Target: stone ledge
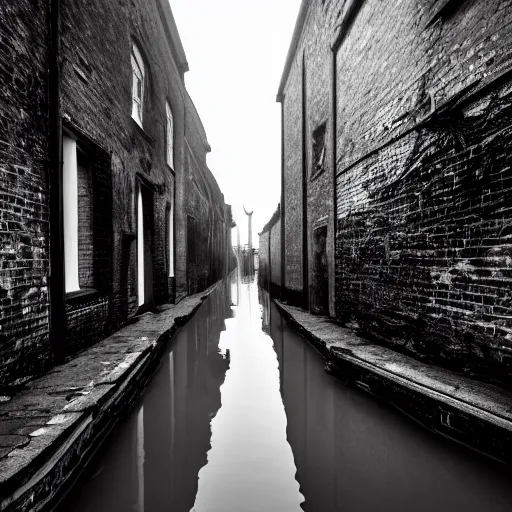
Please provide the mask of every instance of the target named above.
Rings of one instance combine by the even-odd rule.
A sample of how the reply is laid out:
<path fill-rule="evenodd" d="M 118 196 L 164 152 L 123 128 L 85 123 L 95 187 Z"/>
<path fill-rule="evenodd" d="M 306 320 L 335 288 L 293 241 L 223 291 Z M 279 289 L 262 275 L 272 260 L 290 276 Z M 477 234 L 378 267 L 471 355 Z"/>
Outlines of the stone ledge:
<path fill-rule="evenodd" d="M 326 369 L 348 384 L 355 385 L 392 405 L 433 431 L 505 463 L 512 463 L 512 393 L 498 387 L 473 380 L 446 369 L 420 362 L 413 358 L 360 338 L 351 330 L 337 325 L 328 317 L 315 316 L 295 307 L 289 306 L 274 300 L 284 317 L 293 328 L 312 343 L 325 359 Z"/>
<path fill-rule="evenodd" d="M 187 322 L 216 287 L 220 281 L 204 291 L 184 299 L 178 304 L 161 307 L 158 313 L 146 313 L 139 317 L 139 321 L 127 326 L 81 353 L 70 361 L 53 369 L 47 374 L 27 384 L 27 388 L 8 400 L 0 403 L 0 435 L 3 439 L 0 454 L 0 511 L 30 510 L 35 512 L 52 509 L 77 478 L 99 446 L 121 417 L 141 393 L 156 367 L 166 342 L 178 328 Z"/>

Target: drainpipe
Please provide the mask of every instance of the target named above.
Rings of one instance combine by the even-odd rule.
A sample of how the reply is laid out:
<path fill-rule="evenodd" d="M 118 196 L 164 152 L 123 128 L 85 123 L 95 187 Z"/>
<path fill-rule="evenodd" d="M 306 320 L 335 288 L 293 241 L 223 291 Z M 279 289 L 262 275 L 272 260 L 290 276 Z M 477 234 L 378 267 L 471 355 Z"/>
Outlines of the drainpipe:
<path fill-rule="evenodd" d="M 62 121 L 60 101 L 61 90 L 60 57 L 61 0 L 51 0 L 49 18 L 49 78 L 48 82 L 49 92 L 48 100 L 49 106 L 49 142 L 48 146 L 49 156 L 49 167 L 48 171 L 49 183 L 50 260 L 49 296 L 50 300 L 50 314 L 49 333 L 53 364 L 60 364 L 64 358 L 64 350 L 63 343 L 65 339 L 66 322 L 65 315 L 64 256 L 63 224 L 62 175 Z"/>

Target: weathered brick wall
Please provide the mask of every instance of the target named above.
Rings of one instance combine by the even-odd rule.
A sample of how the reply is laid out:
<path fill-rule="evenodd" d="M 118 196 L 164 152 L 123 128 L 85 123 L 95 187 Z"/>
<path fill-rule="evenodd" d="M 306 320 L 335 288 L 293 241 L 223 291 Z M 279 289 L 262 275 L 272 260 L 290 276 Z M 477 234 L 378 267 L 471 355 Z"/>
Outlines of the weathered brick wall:
<path fill-rule="evenodd" d="M 285 281 L 287 289 L 295 291 L 303 290 L 303 257 L 302 253 L 303 239 L 303 204 L 302 200 L 303 138 L 302 99 L 303 75 L 305 79 L 305 157 L 307 197 L 308 281 L 307 286 L 311 287 L 317 273 L 311 245 L 314 230 L 323 226 L 327 227 L 328 286 L 330 291 L 329 308 L 334 315 L 334 230 L 332 156 L 331 74 L 332 58 L 331 45 L 335 29 L 339 23 L 346 8 L 346 1 L 311 1 L 284 90 L 284 193 L 285 215 L 286 273 Z M 320 126 L 325 124 L 325 148 L 322 171 L 316 170 L 313 159 L 313 132 Z"/>
<path fill-rule="evenodd" d="M 274 295 L 279 295 L 282 284 L 281 267 L 281 221 L 279 218 L 271 228 L 270 239 L 270 251 L 271 267 L 270 272 L 271 290 Z"/>
<path fill-rule="evenodd" d="M 0 78 L 1 90 L 0 115 L 0 387 L 18 383 L 46 369 L 50 363 L 48 277 L 49 266 L 47 169 L 48 133 L 48 80 L 47 69 L 49 36 L 48 31 L 48 2 L 41 0 L 21 0 L 0 3 Z"/>
<path fill-rule="evenodd" d="M 258 279 L 258 284 L 267 290 L 269 289 L 270 283 L 270 276 L 269 257 L 269 253 L 270 231 L 266 231 L 259 234 L 259 249 L 258 256 L 259 260 Z"/>
<path fill-rule="evenodd" d="M 284 292 L 287 298 L 293 302 L 298 293 L 302 292 L 303 287 L 302 278 L 302 228 L 303 216 L 302 193 L 302 161 L 301 157 L 302 137 L 302 77 L 300 56 L 297 56 L 296 61 L 291 71 L 283 101 L 284 115 L 284 189 L 285 219 L 285 229 L 284 240 L 286 248 L 285 259 L 285 288 Z"/>
<path fill-rule="evenodd" d="M 102 297 L 109 305 L 87 299 L 73 308 L 80 308 L 80 314 L 72 314 L 68 305 L 68 343 L 87 324 L 74 318 L 90 319 L 90 342 L 103 330 L 116 328 L 137 312 L 136 241 L 136 193 L 140 175 L 151 188 L 154 229 L 151 241 L 153 296 L 155 305 L 173 299 L 174 279 L 168 277 L 168 208 L 174 205 L 176 300 L 191 292 L 205 288 L 209 282 L 210 257 L 215 254 L 211 247 L 214 225 L 212 202 L 216 201 L 224 208 L 223 197 L 208 192 L 208 181 L 198 177 L 209 173 L 206 164 L 207 143 L 203 128 L 185 89 L 181 74 L 173 57 L 174 50 L 168 40 L 157 2 L 148 3 L 142 0 L 132 0 L 123 3 L 98 0 L 78 4 L 69 0 L 64 0 L 62 8 L 63 63 L 62 68 L 62 107 L 66 126 L 87 138 L 90 142 L 111 156 L 112 207 L 111 223 L 112 243 L 112 287 Z M 143 125 L 142 130 L 131 117 L 132 71 L 130 57 L 132 41 L 136 43 L 142 54 L 146 68 Z M 186 252 L 186 214 L 195 215 L 198 228 L 197 255 L 192 286 L 188 287 Z M 166 101 L 170 103 L 174 124 L 174 169 L 170 169 L 165 160 Z M 202 190 L 197 192 L 194 183 Z"/>
<path fill-rule="evenodd" d="M 510 288 L 512 267 L 509 238 L 511 184 L 510 159 L 512 99 L 512 76 L 497 83 L 492 80 L 511 65 L 512 4 L 509 0 L 466 1 L 445 18 L 427 28 L 430 17 L 428 5 L 409 0 L 393 5 L 375 0 L 367 0 L 337 55 L 338 141 L 337 215 L 338 219 L 336 276 L 337 280 L 336 314 L 339 320 L 354 323 L 367 336 L 458 369 L 481 374 L 494 381 L 511 383 L 512 333 Z M 471 83 L 477 84 L 463 102 L 455 103 L 454 97 Z M 427 119 L 419 128 L 406 132 L 422 119 Z M 479 94 L 473 94 L 485 83 L 491 84 Z M 369 151 L 392 142 L 368 155 Z"/>

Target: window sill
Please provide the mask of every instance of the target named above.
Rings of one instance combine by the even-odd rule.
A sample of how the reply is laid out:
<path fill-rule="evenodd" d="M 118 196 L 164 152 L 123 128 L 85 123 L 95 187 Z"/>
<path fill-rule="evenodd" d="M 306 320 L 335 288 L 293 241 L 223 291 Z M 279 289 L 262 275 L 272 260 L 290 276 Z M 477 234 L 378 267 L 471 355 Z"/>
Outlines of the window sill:
<path fill-rule="evenodd" d="M 91 301 L 99 298 L 102 294 L 100 291 L 92 288 L 83 289 L 72 292 L 66 293 L 65 300 L 66 304 L 78 304 Z"/>
<path fill-rule="evenodd" d="M 324 167 L 323 167 L 318 171 L 317 171 L 313 174 L 312 174 L 310 178 L 310 182 L 312 182 L 314 181 L 325 172 L 326 168 Z"/>
<path fill-rule="evenodd" d="M 139 123 L 131 116 L 130 117 L 133 125 L 136 126 L 137 130 L 143 137 L 147 142 L 151 143 L 154 141 L 153 140 Z"/>

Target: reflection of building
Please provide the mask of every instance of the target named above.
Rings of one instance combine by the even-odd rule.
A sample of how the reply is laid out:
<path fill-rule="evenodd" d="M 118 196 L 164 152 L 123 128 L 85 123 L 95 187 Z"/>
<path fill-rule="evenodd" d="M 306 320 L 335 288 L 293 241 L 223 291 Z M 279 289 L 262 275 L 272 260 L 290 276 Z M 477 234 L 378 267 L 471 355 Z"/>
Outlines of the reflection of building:
<path fill-rule="evenodd" d="M 307 344 L 288 328 L 272 301 L 270 308 L 271 323 L 270 332 L 278 359 L 280 372 L 281 392 L 287 415 L 287 438 L 293 450 L 297 471 L 296 478 L 300 485 L 300 491 L 305 497 L 305 503 L 301 506 L 305 511 L 338 510 L 333 499 L 336 492 L 336 460 L 333 451 L 335 435 L 334 417 L 336 413 L 333 401 L 332 388 L 324 386 L 319 378 L 323 376 L 323 370 L 318 371 L 318 357 Z"/>
<path fill-rule="evenodd" d="M 270 321 L 271 301 L 270 295 L 268 291 L 261 287 L 258 287 L 258 295 L 259 301 L 262 307 L 262 329 L 265 333 L 270 335 L 270 325 L 271 325 Z"/>
<path fill-rule="evenodd" d="M 177 512 L 188 512 L 193 507 L 198 485 L 197 474 L 206 463 L 211 437 L 210 422 L 221 406 L 220 389 L 229 365 L 229 353 L 224 356 L 218 351 L 221 332 L 225 329 L 225 319 L 232 317 L 231 300 L 231 282 L 227 278 L 207 299 L 193 318 L 184 326 L 170 343 L 170 350 L 162 358 L 160 367 L 143 395 L 143 402 L 114 437 L 101 463 L 101 478 L 93 478 L 68 498 L 69 508 L 63 503 L 62 511 L 89 512 L 99 510 L 135 510 L 139 512 L 170 510 Z"/>

